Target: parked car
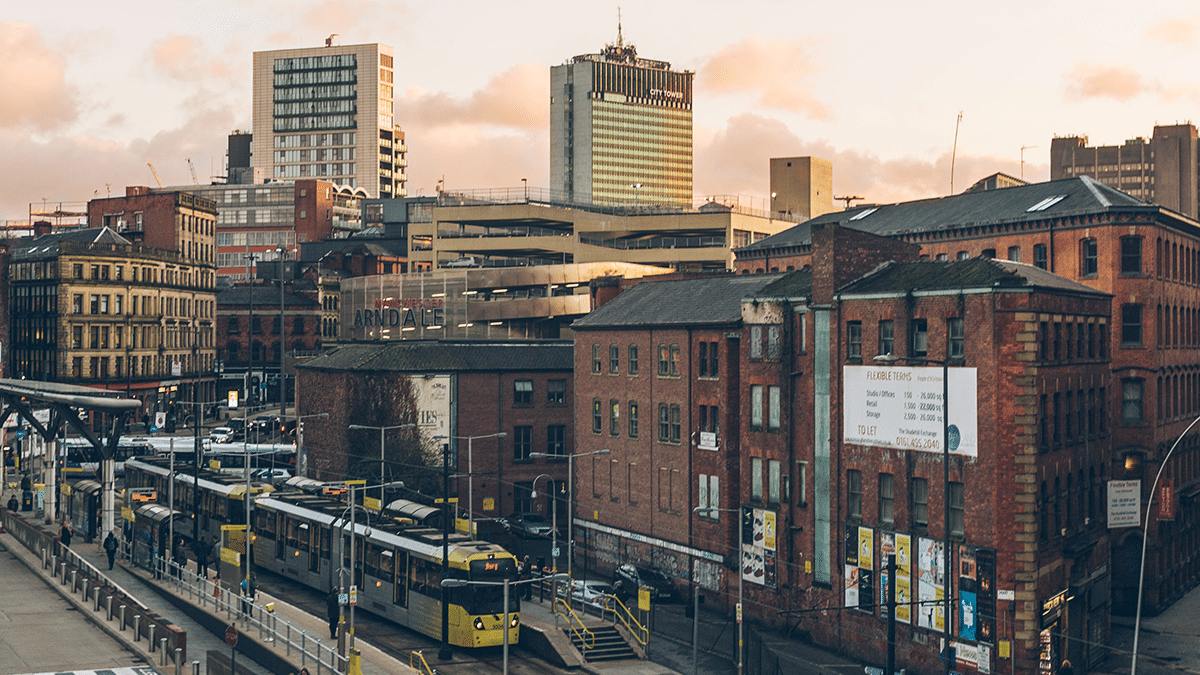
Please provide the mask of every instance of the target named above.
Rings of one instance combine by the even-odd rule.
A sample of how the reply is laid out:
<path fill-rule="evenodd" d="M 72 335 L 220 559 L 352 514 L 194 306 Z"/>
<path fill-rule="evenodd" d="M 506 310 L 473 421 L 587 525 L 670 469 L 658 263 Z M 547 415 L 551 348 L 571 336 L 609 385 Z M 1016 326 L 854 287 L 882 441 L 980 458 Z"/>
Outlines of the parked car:
<path fill-rule="evenodd" d="M 235 435 L 234 430 L 229 427 L 216 427 L 210 431 L 209 437 L 212 443 L 228 443 L 233 442 Z"/>
<path fill-rule="evenodd" d="M 551 524 L 542 515 L 527 513 L 512 514 L 503 521 L 507 532 L 521 538 L 549 538 L 552 532 Z"/>
<path fill-rule="evenodd" d="M 614 575 L 613 588 L 616 595 L 624 601 L 635 600 L 639 587 L 647 587 L 651 589 L 651 596 L 653 600 L 662 601 L 669 601 L 675 598 L 674 586 L 670 578 L 661 572 L 653 568 L 629 564 L 623 564 L 618 567 Z"/>
<path fill-rule="evenodd" d="M 613 588 L 608 582 L 596 580 L 574 580 L 571 584 L 571 598 L 574 602 L 587 604 L 598 605 L 603 596 L 613 594 Z"/>

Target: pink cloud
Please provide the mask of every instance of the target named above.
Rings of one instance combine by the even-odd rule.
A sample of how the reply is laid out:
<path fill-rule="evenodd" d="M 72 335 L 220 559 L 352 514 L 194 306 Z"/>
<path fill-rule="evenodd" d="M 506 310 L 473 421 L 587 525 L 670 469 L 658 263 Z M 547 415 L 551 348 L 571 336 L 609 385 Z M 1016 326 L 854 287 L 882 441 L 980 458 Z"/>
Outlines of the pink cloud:
<path fill-rule="evenodd" d="M 1147 80 L 1134 70 L 1118 66 L 1110 66 L 1081 64 L 1073 68 L 1067 78 L 1067 89 L 1069 94 L 1075 98 L 1108 98 L 1120 101 L 1125 101 L 1143 94 L 1159 91 L 1161 87 L 1152 81 Z"/>
<path fill-rule="evenodd" d="M 0 54 L 4 55 L 0 62 L 0 121 L 0 127 L 27 127 L 43 130 L 53 129 L 73 121 L 78 115 L 77 91 L 66 82 L 64 60 L 60 49 L 52 49 L 38 30 L 27 24 L 0 22 Z"/>
<path fill-rule="evenodd" d="M 809 88 L 804 81 L 806 74 L 815 69 L 812 60 L 804 47 L 795 42 L 748 38 L 723 48 L 708 59 L 698 70 L 697 88 L 717 93 L 750 94 L 756 97 L 757 103 L 763 106 L 799 113 L 817 119 L 829 118 L 830 111 L 823 102 L 808 93 Z"/>
<path fill-rule="evenodd" d="M 781 121 L 754 114 L 743 114 L 734 117 L 706 143 L 697 145 L 695 173 L 697 195 L 732 193 L 761 196 L 767 192 L 769 183 L 769 157 L 813 155 L 831 160 L 833 164 L 833 182 L 835 194 L 859 194 L 869 202 L 894 202 L 949 194 L 950 158 L 948 151 L 932 157 L 907 157 L 883 159 L 866 152 L 836 148 L 827 142 L 802 140 Z M 1016 176 L 1020 173 L 1019 158 L 1000 158 L 960 152 L 956 165 L 955 191 L 960 192 L 976 180 L 999 170 Z M 1045 165 L 1026 162 L 1025 173 L 1027 180 L 1044 180 L 1049 172 Z"/>
<path fill-rule="evenodd" d="M 494 76 L 479 89 L 464 97 L 456 97 L 444 92 L 423 92 L 411 90 L 400 95 L 397 100 L 396 117 L 407 127 L 429 127 L 453 124 L 477 124 L 531 130 L 545 129 L 549 123 L 548 102 L 549 76 L 547 67 L 533 64 L 522 64 L 507 69 Z"/>
<path fill-rule="evenodd" d="M 1153 24 L 1146 30 L 1147 37 L 1156 40 L 1175 45 L 1190 45 L 1195 42 L 1200 30 L 1197 19 L 1193 17 L 1183 17 L 1164 20 Z"/>
<path fill-rule="evenodd" d="M 158 71 L 171 78 L 183 81 L 197 81 L 209 78 L 228 78 L 232 73 L 230 66 L 218 58 L 213 58 L 198 38 L 186 35 L 170 35 L 155 42 L 151 48 L 151 61 Z"/>

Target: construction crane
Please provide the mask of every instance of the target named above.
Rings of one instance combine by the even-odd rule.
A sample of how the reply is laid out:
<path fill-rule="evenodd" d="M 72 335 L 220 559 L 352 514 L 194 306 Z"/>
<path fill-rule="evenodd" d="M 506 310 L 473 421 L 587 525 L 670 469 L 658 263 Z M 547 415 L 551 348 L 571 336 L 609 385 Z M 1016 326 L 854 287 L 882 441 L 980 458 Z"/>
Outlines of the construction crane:
<path fill-rule="evenodd" d="M 849 210 L 851 207 L 853 201 L 860 201 L 865 198 L 861 196 L 850 195 L 845 196 L 834 196 L 835 200 L 843 201 L 845 204 L 844 210 Z"/>
<path fill-rule="evenodd" d="M 193 185 L 199 185 L 199 182 L 194 165 L 191 159 L 187 158 L 187 162 Z"/>
<path fill-rule="evenodd" d="M 148 160 L 146 163 L 157 185 L 157 187 L 162 188 L 163 186 L 160 177 L 152 163 Z"/>

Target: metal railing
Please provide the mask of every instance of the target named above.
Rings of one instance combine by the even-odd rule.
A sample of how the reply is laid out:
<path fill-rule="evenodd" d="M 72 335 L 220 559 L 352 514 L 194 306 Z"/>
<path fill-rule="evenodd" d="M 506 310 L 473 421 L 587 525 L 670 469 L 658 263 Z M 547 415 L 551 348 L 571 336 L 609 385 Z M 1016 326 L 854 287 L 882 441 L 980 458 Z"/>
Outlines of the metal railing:
<path fill-rule="evenodd" d="M 423 650 L 411 650 L 409 656 L 409 666 L 420 671 L 426 675 L 437 675 L 437 670 L 431 667 L 423 654 Z"/>
<path fill-rule="evenodd" d="M 611 613 L 614 622 L 619 621 L 626 629 L 644 648 L 649 640 L 649 629 L 641 623 L 633 613 L 617 596 L 610 594 L 604 594 L 597 598 L 597 603 L 602 609 L 602 618 L 606 618 L 605 615 Z"/>
<path fill-rule="evenodd" d="M 643 250 L 706 248 L 711 247 L 722 248 L 726 246 L 726 240 L 724 236 L 712 235 L 684 235 L 682 236 L 660 236 L 632 239 L 620 239 L 585 236 L 580 237 L 581 243 L 601 247 L 620 250 Z"/>
<path fill-rule="evenodd" d="M 555 615 L 565 620 L 568 628 L 573 636 L 579 639 L 581 650 L 589 650 L 595 648 L 595 636 L 592 630 L 587 626 L 571 606 L 562 598 L 555 595 L 553 607 Z"/>
<path fill-rule="evenodd" d="M 230 621 L 245 624 L 245 632 L 257 632 L 260 642 L 274 644 L 277 650 L 281 645 L 286 657 L 291 658 L 294 651 L 299 657 L 301 667 L 315 668 L 317 673 L 345 673 L 349 671 L 349 659 L 339 654 L 335 644 L 331 646 L 289 622 L 278 617 L 265 607 L 232 592 L 215 581 L 200 576 L 185 567 L 156 556 L 153 561 L 159 580 L 172 587 L 181 598 L 186 594 L 203 609 L 210 607 L 218 614 L 225 614 Z"/>

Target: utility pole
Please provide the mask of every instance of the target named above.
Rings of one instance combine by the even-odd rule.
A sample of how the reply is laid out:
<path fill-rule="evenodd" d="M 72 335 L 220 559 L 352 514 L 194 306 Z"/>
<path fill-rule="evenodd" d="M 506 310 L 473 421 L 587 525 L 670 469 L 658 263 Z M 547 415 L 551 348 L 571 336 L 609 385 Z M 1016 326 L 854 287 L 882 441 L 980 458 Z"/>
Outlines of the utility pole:
<path fill-rule="evenodd" d="M 450 444 L 448 439 L 442 446 L 443 464 L 442 544 L 442 579 L 449 579 L 448 554 L 448 544 L 450 521 L 452 516 L 449 499 L 450 483 Z M 452 658 L 452 652 L 448 641 L 449 633 L 448 595 L 446 586 L 441 586 L 441 642 L 439 650 L 439 659 L 446 662 Z"/>
<path fill-rule="evenodd" d="M 957 116 L 952 151 L 950 173 L 950 194 L 954 195 L 955 179 L 955 170 L 957 146 L 959 131 L 963 117 L 963 113 L 961 110 Z"/>
<path fill-rule="evenodd" d="M 894 675 L 895 671 L 896 627 L 896 555 L 892 553 L 887 555 L 888 582 L 887 601 L 887 651 L 885 675 Z"/>
<path fill-rule="evenodd" d="M 193 365 L 195 377 L 193 391 L 194 459 L 195 457 L 193 496 L 193 517 L 192 540 L 194 547 L 199 547 L 199 532 L 198 528 L 199 520 L 199 511 L 198 507 L 199 495 L 197 488 L 198 474 L 202 459 L 201 443 L 202 409 L 199 393 L 201 374 L 201 367 L 199 359 L 199 342 L 200 332 L 198 322 L 194 314 L 193 319 L 194 334 L 193 345 Z"/>

